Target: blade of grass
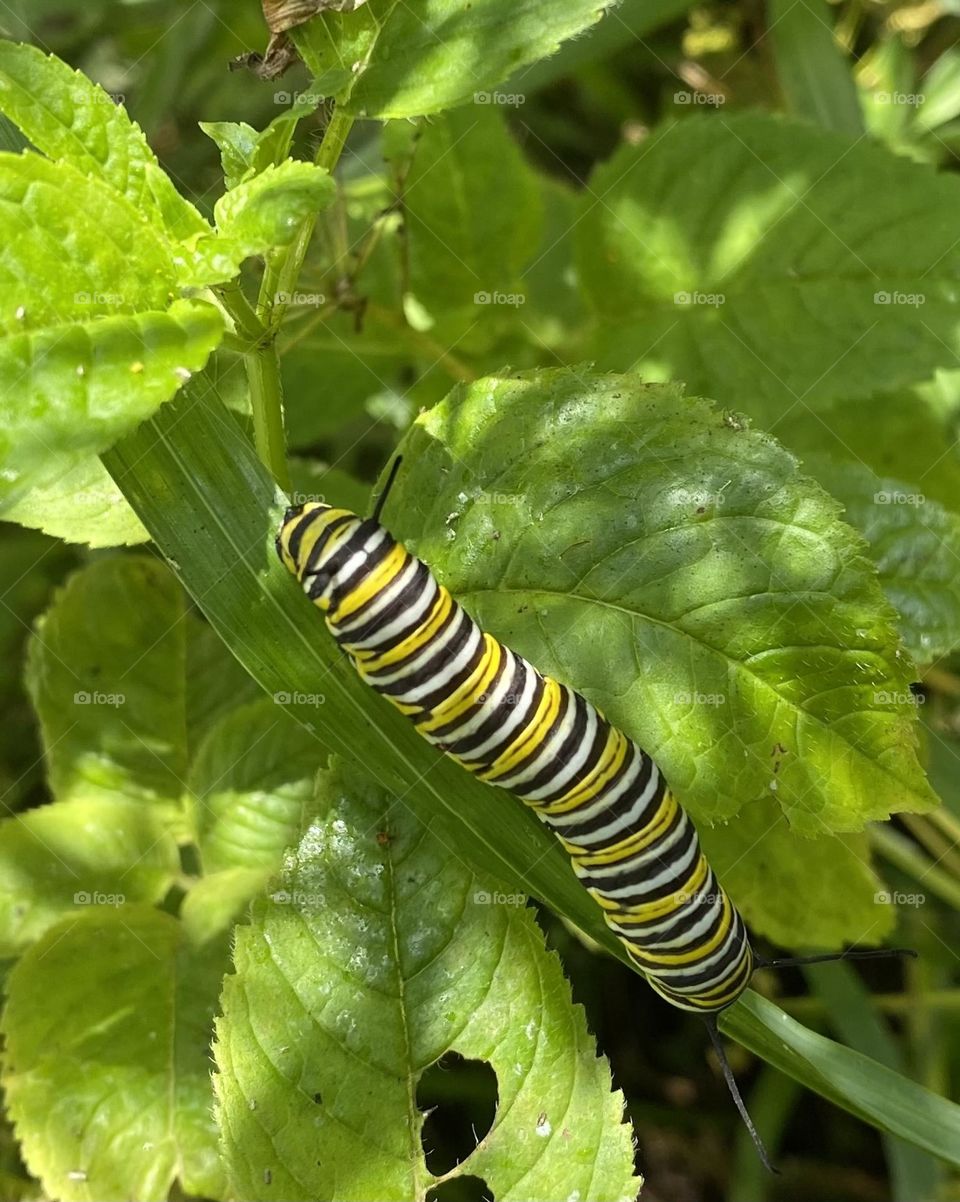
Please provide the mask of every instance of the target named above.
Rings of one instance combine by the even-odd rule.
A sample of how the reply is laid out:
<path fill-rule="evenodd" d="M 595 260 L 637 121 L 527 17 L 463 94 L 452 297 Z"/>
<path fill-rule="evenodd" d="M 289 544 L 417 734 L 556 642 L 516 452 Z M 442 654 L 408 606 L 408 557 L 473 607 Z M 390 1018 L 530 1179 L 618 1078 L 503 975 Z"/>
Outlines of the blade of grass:
<path fill-rule="evenodd" d="M 960 1166 L 960 1106 L 942 1098 L 873 1059 L 803 1027 L 770 1002 L 751 991 L 720 1017 L 721 1030 L 807 1087 L 880 1130 L 899 1137 L 953 1165 Z"/>
<path fill-rule="evenodd" d="M 857 90 L 850 68 L 834 35 L 832 11 L 826 0 L 769 0 L 767 8 L 769 33 L 773 47 L 776 69 L 788 110 L 797 116 L 806 118 L 826 128 L 860 137 L 865 131 Z"/>

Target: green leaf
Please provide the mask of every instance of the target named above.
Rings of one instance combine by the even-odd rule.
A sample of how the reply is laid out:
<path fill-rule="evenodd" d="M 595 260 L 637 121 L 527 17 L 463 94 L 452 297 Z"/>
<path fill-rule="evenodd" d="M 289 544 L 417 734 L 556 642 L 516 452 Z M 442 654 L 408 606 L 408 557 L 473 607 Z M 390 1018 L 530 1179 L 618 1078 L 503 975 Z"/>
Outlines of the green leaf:
<path fill-rule="evenodd" d="M 49 603 L 52 591 L 76 565 L 75 550 L 31 531 L 10 526 L 0 526 L 0 575 L 4 579 L 3 603 L 0 607 L 0 661 L 7 666 L 6 672 L 0 674 L 0 709 L 4 716 L 0 729 L 0 790 L 5 814 L 14 813 L 47 797 L 42 775 L 42 758 L 36 718 L 23 683 L 23 670 L 28 636 L 35 620 Z"/>
<path fill-rule="evenodd" d="M 163 1202 L 176 1179 L 187 1193 L 216 1199 L 225 1195 L 211 1110 L 209 1044 L 218 990 L 227 959 L 225 946 L 194 953 L 186 943 L 176 919 L 146 907 L 126 906 L 119 910 L 97 910 L 56 926 L 19 961 L 9 978 L 3 1029 L 6 1040 L 4 1083 L 26 1162 L 51 1196 L 66 1202 L 95 1202 L 99 1199 L 135 1198 L 140 1202 Z"/>
<path fill-rule="evenodd" d="M 235 707 L 264 698 L 261 689 L 229 651 L 217 633 L 195 613 L 191 612 L 185 618 L 187 647 L 186 708 L 186 725 L 191 761 L 197 748 L 213 726 Z"/>
<path fill-rule="evenodd" d="M 284 1200 L 326 1198 L 339 1202 L 420 1198 L 438 1181 L 427 1169 L 420 1140 L 424 1116 L 416 1109 L 415 1092 L 420 1074 L 449 1050 L 490 1064 L 498 1077 L 498 1108 L 490 1132 L 445 1179 L 478 1176 L 501 1202 L 534 1198 L 587 1197 L 596 1202 L 627 1202 L 636 1196 L 631 1137 L 605 1061 L 598 1059 L 579 1007 L 573 1007 L 557 958 L 546 950 L 530 910 L 486 877 L 479 877 L 391 797 L 354 772 L 322 773 L 319 792 L 326 811 L 310 825 L 296 854 L 291 857 L 271 899 L 256 906 L 252 924 L 239 930 L 235 952 L 236 976 L 227 978 L 217 1036 L 219 1115 L 232 1182 L 239 1198 L 262 1199 L 266 1185 Z"/>
<path fill-rule="evenodd" d="M 845 519 L 861 531 L 869 544 L 886 595 L 899 614 L 904 643 L 917 662 L 925 665 L 960 646 L 960 515 L 927 498 L 917 485 L 898 479 L 878 476 L 861 464 L 837 460 L 827 455 L 807 454 L 804 461 L 819 481 L 845 506 Z"/>
<path fill-rule="evenodd" d="M 960 507 L 960 463 L 951 413 L 952 404 L 943 405 L 916 390 L 877 394 L 862 400 L 842 400 L 821 414 L 817 421 L 805 409 L 794 411 L 776 423 L 777 437 L 805 461 L 809 455 L 827 454 L 830 458 L 867 466 L 877 475 L 915 482 L 914 489 L 952 510 Z"/>
<path fill-rule="evenodd" d="M 770 0 L 767 6 L 769 29 L 779 81 L 791 113 L 802 118 L 807 118 L 826 128 L 855 137 L 864 134 L 864 124 L 860 109 L 858 93 L 846 55 L 838 44 L 833 29 L 833 15 L 827 0 Z"/>
<path fill-rule="evenodd" d="M 764 998 L 749 990 L 740 1001 L 720 1015 L 720 1029 L 795 1079 L 877 1128 L 902 1138 L 956 1166 L 960 1164 L 960 1108 L 865 1055 L 845 1047 L 802 1026 Z"/>
<path fill-rule="evenodd" d="M 4 291 L 4 304 L 0 316 L 0 329 L 8 336 L 27 331 L 42 331 L 67 322 L 87 322 L 104 315 L 166 309 L 175 280 L 167 246 L 130 205 L 99 180 L 87 178 L 68 165 L 54 164 L 34 154 L 0 155 L 0 231 L 9 249 L 0 264 L 0 283 Z M 65 190 L 72 202 L 65 211 L 63 200 Z"/>
<path fill-rule="evenodd" d="M 96 178 L 88 178 L 68 165 L 51 163 L 36 154 L 0 154 L 0 232 L 8 249 L 0 263 L 0 281 L 5 299 L 0 314 L 0 330 L 9 335 L 72 321 L 88 321 L 98 316 L 166 308 L 175 277 L 166 243 L 125 200 Z M 70 206 L 64 209 L 64 191 L 70 195 Z"/>
<path fill-rule="evenodd" d="M 603 367 L 633 367 L 649 379 L 680 379 L 691 389 L 770 421 L 799 402 L 815 407 L 920 380 L 956 357 L 958 247 L 951 229 L 960 200 L 959 180 L 905 161 L 879 147 L 768 115 L 690 117 L 637 147 L 626 146 L 596 172 L 584 197 L 576 231 L 579 269 L 584 288 L 598 315 L 595 352 Z M 689 163 L 697 164 L 696 188 L 689 181 Z"/>
<path fill-rule="evenodd" d="M 180 917 L 188 936 L 195 946 L 201 947 L 222 934 L 229 933 L 236 922 L 241 921 L 252 899 L 263 892 L 275 870 L 268 868 L 229 868 L 201 878 L 192 886 L 181 907 Z"/>
<path fill-rule="evenodd" d="M 466 102 L 491 103 L 491 90 L 515 70 L 555 52 L 562 42 L 589 29 L 611 5 L 602 0 L 570 0 L 561 7 L 544 0 L 475 0 L 467 6 L 452 0 L 424 0 L 415 10 L 394 0 L 371 0 L 360 9 L 349 13 L 325 13 L 291 32 L 295 43 L 315 78 L 315 91 L 335 96 L 341 109 L 359 117 L 398 118 L 434 113 Z"/>
<path fill-rule="evenodd" d="M 175 839 L 155 811 L 137 801 L 102 797 L 43 806 L 0 822 L 0 957 L 16 956 L 63 916 L 82 917 L 82 907 L 103 906 L 121 907 L 128 902 L 159 902 L 181 869 Z"/>
<path fill-rule="evenodd" d="M 206 231 L 208 227 L 194 207 L 177 194 L 167 176 L 162 172 L 139 127 L 131 121 L 122 107 L 106 92 L 53 55 L 46 55 L 34 46 L 0 40 L 0 109 L 24 132 L 36 148 L 51 159 L 67 161 L 87 176 L 100 179 L 128 200 L 132 207 L 166 228 L 172 236 L 181 240 Z"/>
<path fill-rule="evenodd" d="M 313 796 L 316 771 L 325 763 L 328 753 L 322 740 L 292 719 L 282 707 L 284 696 L 280 693 L 273 699 L 264 699 L 233 710 L 220 720 L 201 745 L 190 769 L 189 786 L 197 808 L 200 846 L 205 873 L 218 872 L 229 867 L 279 869 L 283 852 L 300 838 L 303 810 Z M 324 704 L 323 694 L 316 694 L 316 705 Z"/>
<path fill-rule="evenodd" d="M 95 548 L 136 544 L 148 541 L 148 534 L 97 457 L 89 456 L 81 459 L 65 473 L 44 486 L 32 489 L 4 510 L 4 520 L 39 530 L 68 542 L 83 543 Z"/>
<path fill-rule="evenodd" d="M 922 102 L 916 111 L 916 123 L 924 130 L 933 131 L 960 116 L 960 51 L 954 48 L 948 48 L 938 55 L 925 75 L 922 84 Z"/>
<path fill-rule="evenodd" d="M 849 943 L 878 944 L 893 930 L 896 915 L 893 907 L 877 903 L 876 895 L 884 886 L 871 867 L 869 844 L 865 834 L 803 838 L 793 833 L 772 799 L 743 806 L 734 821 L 701 830 L 701 844 L 724 887 L 729 891 L 752 931 L 783 947 L 838 948 Z"/>
<path fill-rule="evenodd" d="M 199 122 L 199 128 L 214 141 L 221 153 L 221 162 L 227 188 L 232 189 L 249 177 L 259 174 L 269 167 L 280 163 L 287 158 L 295 129 L 300 120 L 315 110 L 319 97 L 297 93 L 293 107 L 283 112 L 269 123 L 261 132 L 242 122 Z"/>
<path fill-rule="evenodd" d="M 100 453 L 170 399 L 192 373 L 201 370 L 222 335 L 223 323 L 218 310 L 205 302 L 177 301 L 165 312 L 145 312 L 130 316 L 104 317 L 0 338 L 0 375 L 14 383 L 0 395 L 0 496 L 16 500 L 28 487 L 45 487 L 94 453 Z"/>
<path fill-rule="evenodd" d="M 303 221 L 332 203 L 336 190 L 333 180 L 325 169 L 301 161 L 288 160 L 279 166 L 268 167 L 258 175 L 239 184 L 221 197 L 215 207 L 217 233 L 199 241 L 193 254 L 182 264 L 181 283 L 186 286 L 198 286 L 227 281 L 236 276 L 243 261 L 248 257 L 288 245 L 299 234 Z"/>
<path fill-rule="evenodd" d="M 72 576 L 38 625 L 29 647 L 28 686 L 41 723 L 51 789 L 59 800 L 124 797 L 178 803 L 187 772 L 184 688 L 185 656 L 184 604 L 182 593 L 168 570 L 154 558 L 122 557 L 99 560 Z"/>
<path fill-rule="evenodd" d="M 693 6 L 693 0 L 622 0 L 607 8 L 601 19 L 584 34 L 565 43 L 556 53 L 520 70 L 500 90 L 506 94 L 530 96 L 565 76 L 570 76 L 588 66 L 609 61 L 617 52 L 627 48 L 636 49 L 653 31 L 678 19 Z"/>
<path fill-rule="evenodd" d="M 813 835 L 862 829 L 865 821 L 901 809 L 927 809 L 936 802 L 916 759 L 915 710 L 893 620 L 861 541 L 838 518 L 838 505 L 798 470 L 796 460 L 770 439 L 700 399 L 684 399 L 678 386 L 643 385 L 634 377 L 556 370 L 481 381 L 459 390 L 419 419 L 403 443 L 409 469 L 399 475 L 386 519 L 489 630 L 552 675 L 572 683 L 653 755 L 691 813 L 706 821 L 728 818 L 754 798 L 775 797 L 796 832 Z"/>
<path fill-rule="evenodd" d="M 404 209 L 410 245 L 410 288 L 435 317 L 441 317 L 446 309 L 470 309 L 474 319 L 518 312 L 518 304 L 495 304 L 497 296 L 524 298 L 519 274 L 538 238 L 542 215 L 537 177 L 526 164 L 499 111 L 472 107 L 454 110 L 424 127 L 407 180 Z"/>

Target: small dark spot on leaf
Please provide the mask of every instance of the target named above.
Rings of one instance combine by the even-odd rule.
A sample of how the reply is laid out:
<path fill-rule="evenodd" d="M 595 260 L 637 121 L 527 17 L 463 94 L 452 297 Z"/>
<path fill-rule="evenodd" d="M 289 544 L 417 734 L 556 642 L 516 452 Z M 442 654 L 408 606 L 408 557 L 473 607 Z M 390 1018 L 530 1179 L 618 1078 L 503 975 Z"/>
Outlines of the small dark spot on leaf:
<path fill-rule="evenodd" d="M 265 1169 L 263 1173 L 263 1180 L 265 1185 L 269 1186 L 272 1182 L 272 1171 L 269 1169 Z"/>
<path fill-rule="evenodd" d="M 376 837 L 377 843 L 381 846 L 386 846 L 391 842 L 391 837 L 387 831 L 379 831 Z"/>

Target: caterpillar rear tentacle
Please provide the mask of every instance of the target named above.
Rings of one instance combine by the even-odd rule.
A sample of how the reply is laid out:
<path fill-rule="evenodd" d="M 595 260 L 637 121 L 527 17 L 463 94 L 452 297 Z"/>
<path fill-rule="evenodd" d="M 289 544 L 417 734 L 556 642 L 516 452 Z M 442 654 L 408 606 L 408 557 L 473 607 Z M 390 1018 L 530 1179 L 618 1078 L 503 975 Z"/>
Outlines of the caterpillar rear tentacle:
<path fill-rule="evenodd" d="M 575 873 L 602 910 L 605 920 L 654 989 L 672 1005 L 704 1016 L 730 1091 L 767 1168 L 771 1164 L 743 1103 L 723 1051 L 715 1016 L 743 993 L 757 964 L 743 919 L 715 877 L 700 848 L 695 827 L 673 795 L 654 761 L 575 690 L 539 673 L 529 662 L 480 629 L 423 564 L 381 526 L 379 517 L 400 463 L 396 460 L 371 519 L 315 502 L 288 508 L 276 541 L 279 557 L 324 615 L 328 628 L 364 680 L 412 720 L 423 737 L 482 780 L 515 793 L 555 833 L 570 856 Z"/>

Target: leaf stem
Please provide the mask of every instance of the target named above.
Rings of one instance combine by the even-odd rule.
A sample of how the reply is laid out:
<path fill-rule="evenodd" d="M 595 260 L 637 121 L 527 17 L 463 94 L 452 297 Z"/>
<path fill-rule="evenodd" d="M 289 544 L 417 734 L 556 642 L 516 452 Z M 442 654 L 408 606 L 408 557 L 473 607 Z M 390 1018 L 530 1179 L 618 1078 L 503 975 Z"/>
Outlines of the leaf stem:
<path fill-rule="evenodd" d="M 254 441 L 258 456 L 284 491 L 289 492 L 290 483 L 286 458 L 286 445 L 283 412 L 280 362 L 275 341 L 272 336 L 244 358 L 249 386 L 254 427 Z"/>

